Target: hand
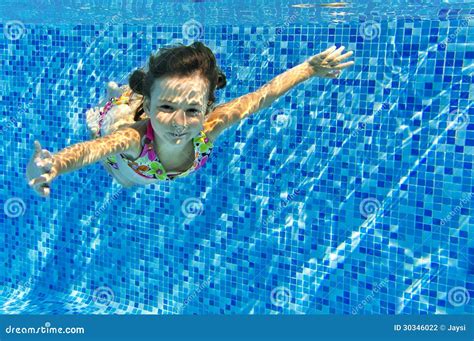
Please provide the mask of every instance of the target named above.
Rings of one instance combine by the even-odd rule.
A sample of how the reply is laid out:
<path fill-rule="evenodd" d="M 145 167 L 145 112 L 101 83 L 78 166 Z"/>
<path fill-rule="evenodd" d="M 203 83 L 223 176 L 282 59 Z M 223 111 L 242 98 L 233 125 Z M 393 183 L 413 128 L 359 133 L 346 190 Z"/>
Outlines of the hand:
<path fill-rule="evenodd" d="M 350 51 L 342 55 L 339 54 L 344 50 L 344 46 L 340 46 L 337 50 L 335 45 L 326 50 L 308 59 L 305 63 L 309 64 L 312 72 L 312 76 L 317 76 L 325 78 L 337 78 L 340 74 L 341 70 L 353 65 L 354 61 L 345 62 L 341 64 L 340 62 L 351 56 L 354 52 Z"/>
<path fill-rule="evenodd" d="M 58 174 L 57 170 L 54 164 L 54 157 L 49 151 L 45 149 L 41 149 L 41 144 L 37 141 L 35 141 L 35 150 L 27 166 L 26 175 L 29 182 L 28 184 L 40 195 L 45 197 L 50 194 L 50 188 L 49 184 Z"/>

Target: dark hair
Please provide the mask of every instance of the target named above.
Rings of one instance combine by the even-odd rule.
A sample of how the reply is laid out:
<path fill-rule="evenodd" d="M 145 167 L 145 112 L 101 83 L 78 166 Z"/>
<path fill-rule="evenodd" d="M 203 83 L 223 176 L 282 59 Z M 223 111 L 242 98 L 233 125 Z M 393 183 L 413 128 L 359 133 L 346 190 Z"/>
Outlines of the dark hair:
<path fill-rule="evenodd" d="M 141 68 L 133 72 L 129 78 L 129 85 L 132 91 L 150 99 L 151 93 L 151 88 L 156 78 L 169 75 L 188 76 L 198 71 L 209 83 L 209 91 L 208 106 L 214 105 L 215 99 L 214 90 L 226 87 L 226 76 L 217 65 L 215 56 L 212 51 L 201 42 L 195 42 L 188 46 L 181 44 L 161 48 L 156 54 L 151 54 L 149 58 L 147 70 Z"/>

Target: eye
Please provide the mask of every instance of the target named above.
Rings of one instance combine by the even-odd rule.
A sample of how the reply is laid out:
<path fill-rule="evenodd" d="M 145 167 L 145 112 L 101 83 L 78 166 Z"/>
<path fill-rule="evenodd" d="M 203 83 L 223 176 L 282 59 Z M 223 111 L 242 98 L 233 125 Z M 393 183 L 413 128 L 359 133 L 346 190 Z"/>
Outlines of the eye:
<path fill-rule="evenodd" d="M 159 107 L 162 108 L 166 110 L 168 110 L 172 109 L 171 106 L 167 105 L 163 105 Z"/>
<path fill-rule="evenodd" d="M 188 112 L 191 112 L 191 116 L 197 116 L 200 112 L 199 110 L 195 109 L 189 109 Z"/>

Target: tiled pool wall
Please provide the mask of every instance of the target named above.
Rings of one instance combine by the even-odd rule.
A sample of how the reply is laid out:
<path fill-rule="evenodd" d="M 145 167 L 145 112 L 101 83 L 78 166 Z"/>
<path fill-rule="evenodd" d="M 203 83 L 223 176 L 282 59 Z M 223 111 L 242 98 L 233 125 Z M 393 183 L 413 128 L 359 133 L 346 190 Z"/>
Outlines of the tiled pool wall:
<path fill-rule="evenodd" d="M 183 38 L 183 27 L 125 25 L 109 22 L 100 25 L 24 26 L 24 35 L 0 38 L 2 106 L 0 165 L 2 169 L 0 190 L 5 214 L 0 216 L 2 268 L 2 313 L 70 313 L 295 314 L 458 314 L 473 313 L 474 276 L 472 232 L 472 156 L 474 141 L 472 62 L 474 56 L 472 18 L 445 20 L 372 20 L 356 24 L 296 25 L 290 23 L 281 27 L 204 26 L 201 36 Z M 23 175 L 36 138 L 51 152 L 88 139 L 84 112 L 105 95 L 105 83 L 111 80 L 124 82 L 131 71 L 145 63 L 150 52 L 177 42 L 189 44 L 194 40 L 202 41 L 213 50 L 229 82 L 224 90 L 217 91 L 218 104 L 256 90 L 277 75 L 335 43 L 353 51 L 356 64 L 338 79 L 312 79 L 294 88 L 271 106 L 230 129 L 217 140 L 213 157 L 201 171 L 181 180 L 124 190 L 97 164 L 60 177 L 52 183 L 52 197 L 46 200 L 35 195 L 28 187 Z"/>

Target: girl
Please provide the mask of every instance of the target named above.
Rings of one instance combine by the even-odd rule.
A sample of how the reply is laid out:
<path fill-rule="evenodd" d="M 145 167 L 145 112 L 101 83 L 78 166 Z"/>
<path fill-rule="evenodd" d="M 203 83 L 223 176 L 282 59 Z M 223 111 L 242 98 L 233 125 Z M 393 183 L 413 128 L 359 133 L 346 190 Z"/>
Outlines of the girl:
<path fill-rule="evenodd" d="M 352 55 L 352 51 L 342 54 L 344 45 L 337 49 L 333 46 L 281 74 L 256 91 L 215 107 L 215 90 L 226 86 L 226 77 L 217 66 L 215 57 L 211 50 L 198 41 L 188 46 L 181 45 L 163 48 L 155 55 L 150 56 L 147 70 L 139 69 L 133 72 L 129 78 L 129 86 L 118 87 L 115 83 L 109 83 L 107 95 L 110 99 L 87 112 L 87 124 L 91 133 L 91 140 L 72 145 L 53 155 L 36 141 L 33 155 L 28 165 L 26 174 L 30 185 L 41 197 L 50 195 L 50 182 L 60 175 L 100 161 L 111 175 L 123 186 L 144 185 L 162 180 L 171 180 L 188 175 L 203 166 L 211 154 L 214 142 L 223 131 L 251 114 L 268 107 L 278 98 L 296 85 L 314 76 L 336 79 L 342 70 L 354 64 L 353 61 L 340 63 Z"/>

